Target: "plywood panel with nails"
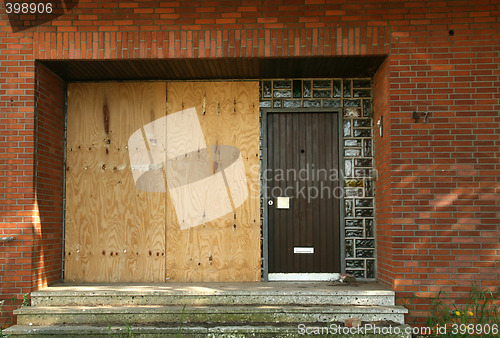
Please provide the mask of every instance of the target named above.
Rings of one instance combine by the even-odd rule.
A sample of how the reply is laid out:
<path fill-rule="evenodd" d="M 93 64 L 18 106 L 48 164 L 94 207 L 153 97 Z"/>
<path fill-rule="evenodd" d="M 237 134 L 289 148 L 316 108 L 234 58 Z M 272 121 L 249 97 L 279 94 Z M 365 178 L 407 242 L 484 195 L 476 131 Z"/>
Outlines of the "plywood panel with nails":
<path fill-rule="evenodd" d="M 167 100 L 168 116 L 191 108 L 195 108 L 207 150 L 201 149 L 196 154 L 171 159 L 185 164 L 167 165 L 167 171 L 169 191 L 167 195 L 167 251 L 166 270 L 167 280 L 180 282 L 237 281 L 260 281 L 260 226 L 259 133 L 258 82 L 175 82 L 167 84 Z M 201 177 L 196 170 L 198 165 L 184 158 L 198 157 L 210 168 L 212 180 L 200 181 Z M 188 173 L 184 179 L 189 187 L 184 186 L 182 191 L 172 190 L 176 177 L 184 177 Z M 183 226 L 189 213 L 197 214 L 200 220 L 198 225 Z M 172 141 L 167 147 L 181 150 L 185 145 L 181 142 Z M 213 213 L 224 215 L 215 219 L 209 219 Z"/>
<path fill-rule="evenodd" d="M 145 125 L 166 115 L 165 83 L 142 82 L 138 83 L 92 83 L 70 84 L 68 88 L 67 133 L 65 266 L 65 280 L 85 282 L 153 282 L 165 281 L 165 208 L 166 198 L 165 193 L 140 191 L 134 182 L 129 157 L 128 141 L 131 134 Z"/>

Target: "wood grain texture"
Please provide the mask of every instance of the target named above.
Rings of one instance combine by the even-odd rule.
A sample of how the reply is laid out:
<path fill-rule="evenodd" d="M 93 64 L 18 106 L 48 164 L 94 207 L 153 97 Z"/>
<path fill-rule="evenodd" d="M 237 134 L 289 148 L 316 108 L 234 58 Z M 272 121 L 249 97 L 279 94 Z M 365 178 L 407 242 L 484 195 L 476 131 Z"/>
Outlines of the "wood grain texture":
<path fill-rule="evenodd" d="M 165 193 L 147 193 L 136 189 L 131 171 L 127 147 L 128 138 L 132 133 L 146 124 L 166 115 L 166 83 L 144 83 L 99 83 L 69 84 L 68 92 L 66 210 L 65 257 L 65 280 L 84 282 L 154 282 L 165 281 L 165 208 L 166 198 Z"/>
<path fill-rule="evenodd" d="M 240 149 L 244 165 L 249 195 L 243 204 L 224 216 L 193 228 L 181 230 L 179 225 L 170 194 L 167 191 L 167 247 L 166 272 L 167 280 L 178 282 L 199 282 L 218 281 L 222 282 L 245 281 L 260 281 L 260 183 L 258 86 L 258 82 L 167 82 L 167 100 L 168 114 L 192 107 L 196 108 L 198 116 L 207 146 L 216 145 L 231 145 Z M 221 192 L 214 192 L 214 197 Z"/>

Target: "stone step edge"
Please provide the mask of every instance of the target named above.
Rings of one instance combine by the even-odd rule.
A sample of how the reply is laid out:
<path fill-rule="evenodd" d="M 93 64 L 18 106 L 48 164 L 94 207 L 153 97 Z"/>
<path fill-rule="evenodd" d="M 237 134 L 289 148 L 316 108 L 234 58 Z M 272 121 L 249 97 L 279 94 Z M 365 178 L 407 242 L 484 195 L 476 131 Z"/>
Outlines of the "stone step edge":
<path fill-rule="evenodd" d="M 48 290 L 40 290 L 31 292 L 31 297 L 81 297 L 104 296 L 163 296 L 167 297 L 171 296 L 175 297 L 180 296 L 189 296 L 193 297 L 198 296 L 202 297 L 239 296 L 276 296 L 285 297 L 308 296 L 369 296 L 373 297 L 380 296 L 394 296 L 395 292 L 391 290 L 383 290 L 344 289 L 340 290 L 334 290 L 322 291 L 314 290 L 308 291 L 306 290 L 299 293 L 295 290 L 291 291 L 286 291 L 282 290 L 273 292 L 264 293 L 261 291 L 254 291 L 228 290 L 212 292 L 193 291 L 189 290 L 184 291 L 160 290 L 153 290 L 149 291 L 145 290 L 137 291 L 113 290 Z"/>
<path fill-rule="evenodd" d="M 281 324 L 271 325 L 267 324 L 259 325 L 227 325 L 205 326 L 190 326 L 186 325 L 182 326 L 159 327 L 151 326 L 92 326 L 83 325 L 67 326 L 39 326 L 17 325 L 3 330 L 4 334 L 12 336 L 21 335 L 34 335 L 39 336 L 43 335 L 52 336 L 62 335 L 67 336 L 102 335 L 107 337 L 119 334 L 150 334 L 154 335 L 163 334 L 181 334 L 197 335 L 218 334 L 216 335 L 226 334 L 232 337 L 233 335 L 253 333 L 254 334 L 270 334 L 274 336 L 281 334 L 288 336 L 291 334 L 295 335 L 299 335 L 299 323 L 288 323 L 285 325 Z M 336 335 L 336 337 L 382 337 L 386 338 L 399 337 L 406 337 L 410 338 L 412 334 L 406 335 L 404 333 L 412 328 L 407 324 L 397 324 L 392 326 L 392 332 L 400 332 L 404 334 L 378 334 L 374 335 L 373 331 L 367 330 L 358 336 L 357 334 Z M 314 323 L 309 328 L 317 327 L 321 328 L 326 327 L 327 323 Z"/>
<path fill-rule="evenodd" d="M 88 306 L 90 307 L 101 306 L 185 306 L 267 306 L 275 305 L 278 306 L 291 306 L 295 305 L 312 306 L 339 305 L 346 306 L 396 306 L 394 298 L 368 298 L 350 297 L 334 298 L 324 297 L 320 299 L 304 299 L 300 297 L 286 299 L 282 298 L 276 299 L 266 297 L 246 299 L 235 299 L 232 297 L 212 299 L 201 298 L 191 299 L 187 297 L 159 299 L 156 297 L 152 298 L 146 297 L 145 298 L 139 297 L 134 298 L 110 299 L 105 297 L 87 298 L 77 299 L 79 298 L 66 297 L 66 299 L 32 299 L 32 306 L 43 307 L 55 307 Z"/>
<path fill-rule="evenodd" d="M 366 313 L 372 312 L 397 314 L 398 313 L 407 314 L 408 310 L 401 306 L 396 305 L 392 306 L 384 305 L 380 306 L 376 305 L 317 305 L 311 306 L 281 305 L 273 306 L 269 305 L 259 306 L 221 305 L 199 306 L 181 306 L 177 305 L 169 306 L 155 306 L 135 305 L 133 306 L 115 306 L 111 307 L 95 306 L 36 306 L 22 307 L 14 311 L 14 315 L 34 315 L 38 314 L 51 315 L 107 314 L 118 314 L 125 313 L 129 314 L 160 313 L 180 313 L 191 314 L 206 313 L 208 309 L 213 313 L 216 309 L 220 314 L 229 313 L 260 313 L 265 312 L 270 313 L 274 312 L 289 313 Z"/>

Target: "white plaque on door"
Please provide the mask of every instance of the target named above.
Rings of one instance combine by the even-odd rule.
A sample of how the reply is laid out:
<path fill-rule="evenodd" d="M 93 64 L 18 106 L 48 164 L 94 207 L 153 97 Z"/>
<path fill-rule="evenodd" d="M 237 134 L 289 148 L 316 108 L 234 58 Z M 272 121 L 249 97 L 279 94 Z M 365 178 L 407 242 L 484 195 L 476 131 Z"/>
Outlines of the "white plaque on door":
<path fill-rule="evenodd" d="M 288 197 L 277 197 L 277 209 L 288 209 L 290 208 L 290 204 L 289 202 L 290 198 Z"/>
<path fill-rule="evenodd" d="M 294 254 L 313 254 L 314 252 L 314 247 L 294 247 Z"/>

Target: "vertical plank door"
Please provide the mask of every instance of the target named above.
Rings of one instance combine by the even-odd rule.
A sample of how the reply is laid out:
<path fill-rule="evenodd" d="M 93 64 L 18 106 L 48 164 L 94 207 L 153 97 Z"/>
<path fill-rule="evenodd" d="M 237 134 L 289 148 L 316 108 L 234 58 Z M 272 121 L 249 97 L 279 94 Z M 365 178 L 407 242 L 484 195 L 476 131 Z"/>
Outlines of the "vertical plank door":
<path fill-rule="evenodd" d="M 291 113 L 268 113 L 267 126 L 267 195 L 272 205 L 268 205 L 269 253 L 269 273 L 329 273 L 340 272 L 339 192 L 338 170 L 339 166 L 338 141 L 338 113 L 321 113 L 309 112 Z M 289 197 L 289 208 L 279 208 L 277 201 L 278 197 Z"/>

